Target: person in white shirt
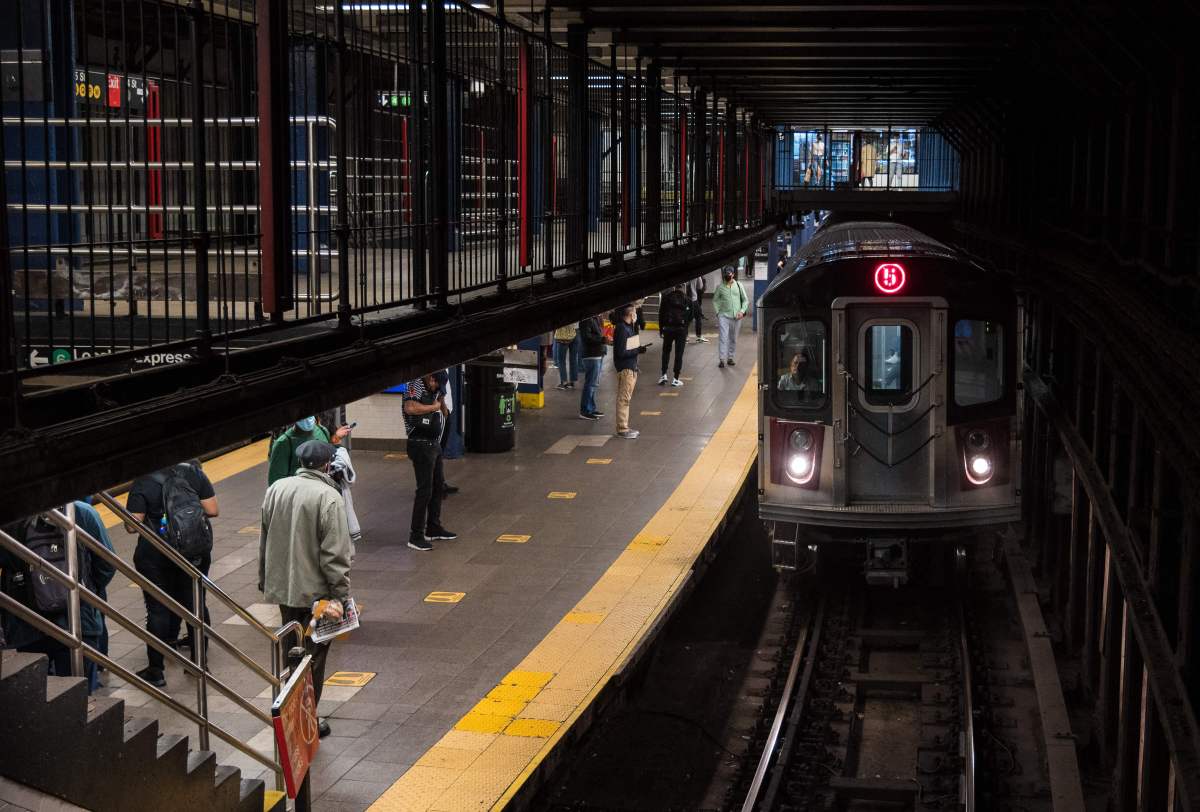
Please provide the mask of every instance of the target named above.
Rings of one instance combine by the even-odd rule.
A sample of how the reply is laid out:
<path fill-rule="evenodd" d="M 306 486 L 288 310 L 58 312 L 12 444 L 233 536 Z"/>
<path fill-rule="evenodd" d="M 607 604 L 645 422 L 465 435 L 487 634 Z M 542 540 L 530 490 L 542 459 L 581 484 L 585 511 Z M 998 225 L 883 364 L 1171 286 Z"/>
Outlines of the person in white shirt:
<path fill-rule="evenodd" d="M 450 417 L 454 409 L 454 403 L 448 368 L 433 374 L 439 385 L 439 391 L 444 392 L 444 402 L 446 406 L 446 426 L 443 431 L 440 442 L 444 457 L 450 431 L 449 429 Z M 457 494 L 461 488 L 446 481 L 443 487 L 443 495 Z"/>

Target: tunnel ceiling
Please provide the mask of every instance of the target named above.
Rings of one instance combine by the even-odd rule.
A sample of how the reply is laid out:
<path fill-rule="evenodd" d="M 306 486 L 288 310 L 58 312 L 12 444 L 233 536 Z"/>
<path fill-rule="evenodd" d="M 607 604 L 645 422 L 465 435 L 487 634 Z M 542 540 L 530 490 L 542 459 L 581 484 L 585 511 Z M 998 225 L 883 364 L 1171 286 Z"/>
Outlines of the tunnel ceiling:
<path fill-rule="evenodd" d="M 644 0 L 569 1 L 553 6 L 552 13 L 585 23 L 595 32 L 610 32 L 626 65 L 631 51 L 687 78 L 688 84 L 714 90 L 718 97 L 757 114 L 763 122 L 807 125 L 905 125 L 930 123 L 1026 57 L 1033 30 L 1042 24 L 1042 3 L 820 3 L 806 2 L 726 3 L 648 2 Z"/>

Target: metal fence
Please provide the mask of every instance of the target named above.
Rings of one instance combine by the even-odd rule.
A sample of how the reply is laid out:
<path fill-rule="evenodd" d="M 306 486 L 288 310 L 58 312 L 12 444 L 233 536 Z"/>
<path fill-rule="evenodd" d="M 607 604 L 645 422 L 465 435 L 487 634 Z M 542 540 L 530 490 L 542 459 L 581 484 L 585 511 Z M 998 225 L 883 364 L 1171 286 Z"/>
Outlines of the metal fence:
<path fill-rule="evenodd" d="M 3 66 L 6 276 L 12 295 L 16 366 L 27 369 L 104 353 L 136 359 L 150 347 L 177 361 L 246 330 L 337 317 L 345 327 L 353 315 L 452 303 L 467 296 L 529 283 L 536 276 L 759 221 L 767 207 L 769 134 L 741 116 L 662 85 L 656 65 L 629 75 L 586 57 L 586 41 L 563 47 L 456 0 L 435 4 L 343 4 L 309 0 L 214 2 L 163 0 L 14 0 L 10 24 L 0 38 Z M 698 129 L 707 133 L 705 151 L 689 148 Z"/>

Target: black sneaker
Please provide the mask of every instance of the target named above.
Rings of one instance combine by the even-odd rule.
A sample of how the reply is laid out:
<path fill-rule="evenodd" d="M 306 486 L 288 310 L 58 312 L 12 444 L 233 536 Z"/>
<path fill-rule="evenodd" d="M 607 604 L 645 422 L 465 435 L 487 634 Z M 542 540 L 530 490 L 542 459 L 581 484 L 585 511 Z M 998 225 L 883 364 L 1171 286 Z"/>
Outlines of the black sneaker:
<path fill-rule="evenodd" d="M 137 676 L 157 688 L 165 688 L 167 684 L 162 670 L 157 668 L 148 667 L 136 672 Z"/>
<path fill-rule="evenodd" d="M 424 537 L 420 537 L 414 536 L 409 539 L 407 543 L 407 547 L 420 551 L 431 551 L 433 547 L 432 543 Z"/>
<path fill-rule="evenodd" d="M 593 413 L 586 413 L 582 412 L 578 415 L 581 419 L 590 420 L 594 421 L 599 419 L 599 417 Z"/>
<path fill-rule="evenodd" d="M 443 489 L 443 495 L 450 495 L 459 493 L 460 489 L 458 486 L 449 483 L 445 483 Z"/>
<path fill-rule="evenodd" d="M 597 419 L 603 418 L 605 415 L 605 413 L 600 411 L 593 411 L 591 414 L 592 418 Z"/>
<path fill-rule="evenodd" d="M 727 362 L 729 366 L 735 366 L 736 364 L 735 360 L 733 358 L 729 358 Z"/>
<path fill-rule="evenodd" d="M 425 534 L 426 539 L 430 541 L 437 540 L 447 541 L 454 540 L 458 538 L 457 534 L 438 525 L 427 527 Z"/>
<path fill-rule="evenodd" d="M 331 729 L 327 719 L 323 717 L 319 717 L 318 730 L 319 738 L 324 738 L 330 735 Z"/>
<path fill-rule="evenodd" d="M 725 363 L 722 359 L 722 361 L 719 361 L 718 366 L 719 368 L 723 368 L 725 367 Z"/>

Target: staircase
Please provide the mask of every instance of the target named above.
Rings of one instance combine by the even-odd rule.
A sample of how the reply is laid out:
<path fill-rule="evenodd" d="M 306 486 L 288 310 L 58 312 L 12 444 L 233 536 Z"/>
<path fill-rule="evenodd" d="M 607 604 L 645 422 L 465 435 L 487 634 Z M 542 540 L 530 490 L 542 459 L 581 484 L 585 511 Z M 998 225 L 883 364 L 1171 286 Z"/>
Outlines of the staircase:
<path fill-rule="evenodd" d="M 124 701 L 110 697 L 89 697 L 84 678 L 48 676 L 45 656 L 7 651 L 0 655 L 0 776 L 98 812 L 125 810 L 171 810 L 177 812 L 285 812 L 284 794 L 266 790 L 263 780 L 242 780 L 240 770 L 217 764 L 213 752 L 189 750 L 186 736 L 159 735 L 157 720 L 124 718 Z"/>

